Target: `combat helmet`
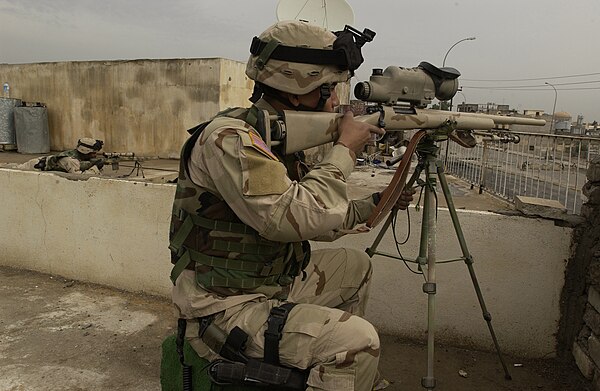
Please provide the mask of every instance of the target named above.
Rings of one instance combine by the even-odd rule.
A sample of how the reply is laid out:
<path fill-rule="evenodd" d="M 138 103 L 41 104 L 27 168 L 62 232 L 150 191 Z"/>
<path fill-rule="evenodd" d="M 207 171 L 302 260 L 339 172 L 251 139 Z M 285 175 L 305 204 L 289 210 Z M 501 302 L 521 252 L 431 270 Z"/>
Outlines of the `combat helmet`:
<path fill-rule="evenodd" d="M 76 150 L 83 154 L 87 154 L 101 150 L 103 146 L 103 141 L 92 138 L 82 138 L 78 140 Z"/>
<path fill-rule="evenodd" d="M 361 47 L 367 42 L 371 41 L 376 34 L 367 28 L 361 33 L 348 25 L 343 31 L 334 33 L 316 25 L 300 21 L 281 21 L 266 29 L 263 33 L 253 39 L 250 50 L 251 54 L 246 66 L 246 75 L 255 82 L 255 91 L 251 99 L 254 103 L 264 91 L 263 85 L 276 90 L 299 95 L 306 94 L 324 85 L 347 81 L 363 61 Z"/>

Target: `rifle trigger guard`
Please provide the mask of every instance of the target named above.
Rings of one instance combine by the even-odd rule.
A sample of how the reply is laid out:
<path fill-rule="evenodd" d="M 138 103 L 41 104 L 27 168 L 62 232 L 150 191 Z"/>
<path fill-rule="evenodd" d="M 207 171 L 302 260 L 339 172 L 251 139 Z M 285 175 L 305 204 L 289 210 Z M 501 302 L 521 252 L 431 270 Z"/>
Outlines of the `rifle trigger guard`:
<path fill-rule="evenodd" d="M 385 128 L 386 124 L 384 118 L 385 120 L 385 113 L 384 108 L 380 105 L 378 109 L 379 112 L 378 127 L 383 128 Z"/>

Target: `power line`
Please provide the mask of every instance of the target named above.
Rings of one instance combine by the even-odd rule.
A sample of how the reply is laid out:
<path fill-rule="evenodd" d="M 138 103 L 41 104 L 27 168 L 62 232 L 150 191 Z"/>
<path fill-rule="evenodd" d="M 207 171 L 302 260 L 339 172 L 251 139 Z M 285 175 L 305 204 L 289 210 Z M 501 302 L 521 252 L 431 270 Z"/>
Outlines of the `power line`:
<path fill-rule="evenodd" d="M 581 74 L 550 77 L 531 78 L 515 79 L 462 79 L 460 80 L 480 82 L 482 81 L 487 82 L 493 81 L 491 82 L 506 82 L 527 81 L 548 80 L 568 78 L 581 77 L 600 75 L 600 72 Z"/>
<path fill-rule="evenodd" d="M 492 89 L 496 88 L 514 89 L 527 88 L 533 88 L 538 87 L 547 88 L 546 85 L 519 85 L 515 86 L 480 86 L 476 88 L 480 88 Z M 556 86 L 577 85 L 586 84 L 600 83 L 600 80 L 595 80 L 593 81 L 586 81 L 566 83 L 554 83 L 555 87 Z M 464 86 L 462 87 L 466 87 L 468 86 Z"/>
<path fill-rule="evenodd" d="M 478 89 L 497 90 L 501 90 L 517 92 L 524 91 L 548 91 L 547 87 L 545 88 L 541 87 L 533 88 L 527 88 L 525 87 L 521 88 L 499 87 L 488 87 L 466 86 L 460 86 L 463 88 Z M 580 88 L 557 88 L 557 91 L 571 91 L 592 90 L 600 90 L 600 87 L 582 87 Z M 531 87 L 536 87 L 534 86 L 528 86 Z"/>

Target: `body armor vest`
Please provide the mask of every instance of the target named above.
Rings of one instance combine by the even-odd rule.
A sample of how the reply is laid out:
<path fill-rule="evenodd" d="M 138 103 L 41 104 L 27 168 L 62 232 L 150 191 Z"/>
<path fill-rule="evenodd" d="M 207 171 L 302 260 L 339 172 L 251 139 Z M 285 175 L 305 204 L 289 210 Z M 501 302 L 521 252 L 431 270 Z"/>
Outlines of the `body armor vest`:
<path fill-rule="evenodd" d="M 307 264 L 310 256 L 310 248 L 308 242 L 284 243 L 270 241 L 262 237 L 252 228 L 242 222 L 222 199 L 213 194 L 202 189 L 191 181 L 186 167 L 193 147 L 203 131 L 210 123 L 206 122 L 189 131 L 194 133 L 184 144 L 180 158 L 179 174 L 173 208 L 170 230 L 170 246 L 172 261 L 175 265 L 171 274 L 173 284 L 184 269 L 195 269 L 197 282 L 203 289 L 227 296 L 248 293 L 263 293 L 270 297 L 274 297 L 284 291 Z M 230 117 L 247 121 L 249 109 L 233 109 L 217 115 Z"/>

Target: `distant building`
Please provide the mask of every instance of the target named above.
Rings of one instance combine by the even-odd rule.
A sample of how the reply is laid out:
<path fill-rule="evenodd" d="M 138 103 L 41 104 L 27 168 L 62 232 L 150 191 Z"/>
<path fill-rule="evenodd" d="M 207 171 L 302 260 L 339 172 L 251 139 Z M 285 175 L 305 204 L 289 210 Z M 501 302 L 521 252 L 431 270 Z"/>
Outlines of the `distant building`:
<path fill-rule="evenodd" d="M 528 109 L 524 110 L 524 115 L 528 117 L 540 117 L 544 115 L 544 110 L 531 109 Z"/>
<path fill-rule="evenodd" d="M 584 119 L 583 115 L 579 114 L 577 118 L 577 122 L 573 124 L 572 124 L 570 133 L 574 135 L 580 135 L 582 136 L 586 134 L 586 124 L 583 123 L 583 119 Z"/>
<path fill-rule="evenodd" d="M 555 123 L 554 128 L 554 132 L 558 134 L 571 134 L 571 121 L 572 115 L 567 112 L 556 112 L 554 115 L 554 121 Z"/>
<path fill-rule="evenodd" d="M 462 104 L 458 104 L 457 108 L 458 112 L 477 113 L 479 108 L 479 104 L 461 103 Z"/>
<path fill-rule="evenodd" d="M 482 113 L 495 115 L 499 114 L 503 115 L 507 115 L 513 113 L 514 111 L 510 109 L 509 105 L 492 103 L 493 102 L 489 102 L 485 104 L 463 103 L 458 105 L 456 110 L 460 112 L 475 113 Z"/>
<path fill-rule="evenodd" d="M 600 137 L 600 125 L 596 122 L 598 121 L 594 121 L 594 122 L 588 125 L 587 124 L 586 135 L 588 135 L 594 137 Z"/>
<path fill-rule="evenodd" d="M 497 105 L 497 110 L 498 114 L 504 114 L 502 115 L 510 114 L 511 112 L 509 105 Z"/>

